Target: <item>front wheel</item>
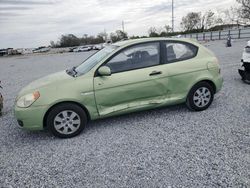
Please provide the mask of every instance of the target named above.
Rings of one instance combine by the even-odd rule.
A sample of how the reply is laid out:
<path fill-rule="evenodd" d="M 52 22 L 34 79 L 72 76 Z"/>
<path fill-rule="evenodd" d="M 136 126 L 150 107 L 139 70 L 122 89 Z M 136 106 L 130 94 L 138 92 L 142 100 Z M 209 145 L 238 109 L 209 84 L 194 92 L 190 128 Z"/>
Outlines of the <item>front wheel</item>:
<path fill-rule="evenodd" d="M 82 108 L 75 104 L 67 103 L 63 104 L 60 104 L 54 107 L 49 113 L 47 117 L 47 126 L 54 136 L 62 138 L 70 138 L 75 136 L 81 133 L 85 127 L 87 123 L 87 117 L 85 112 Z"/>
<path fill-rule="evenodd" d="M 205 82 L 201 82 L 193 86 L 193 87 L 190 91 L 187 98 L 186 104 L 189 109 L 193 111 L 202 111 L 208 108 L 211 104 L 214 98 L 214 91 L 212 87 L 209 83 Z"/>

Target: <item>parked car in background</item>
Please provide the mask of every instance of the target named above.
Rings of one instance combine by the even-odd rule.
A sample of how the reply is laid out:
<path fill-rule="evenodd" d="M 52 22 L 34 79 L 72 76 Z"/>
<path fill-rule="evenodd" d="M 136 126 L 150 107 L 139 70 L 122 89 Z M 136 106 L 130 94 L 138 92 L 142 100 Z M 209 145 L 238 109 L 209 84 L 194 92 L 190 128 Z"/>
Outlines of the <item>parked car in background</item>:
<path fill-rule="evenodd" d="M 148 38 L 146 39 L 128 40 L 109 45 L 91 56 L 80 65 L 71 69 L 57 73 L 35 81 L 27 86 L 18 94 L 15 104 L 15 115 L 21 128 L 31 130 L 41 130 L 45 128 L 49 129 L 55 136 L 66 138 L 72 137 L 78 135 L 85 127 L 88 121 L 141 110 L 145 110 L 169 105 L 185 103 L 190 110 L 197 111 L 201 111 L 207 109 L 211 104 L 215 95 L 222 87 L 223 80 L 220 72 L 220 68 L 218 60 L 213 53 L 197 42 L 187 39 Z"/>
<path fill-rule="evenodd" d="M 247 45 L 244 49 L 243 51 L 242 58 L 241 60 L 243 69 L 240 69 L 238 70 L 240 75 L 241 75 L 243 81 L 246 83 L 250 84 L 250 41 L 248 41 Z"/>
<path fill-rule="evenodd" d="M 105 48 L 107 46 L 112 44 L 112 42 L 113 41 L 109 40 L 108 41 L 102 44 L 103 48 Z"/>
<path fill-rule="evenodd" d="M 74 52 L 75 49 L 79 47 L 70 47 L 69 50 L 69 52 Z"/>
<path fill-rule="evenodd" d="M 0 49 L 0 56 L 4 56 L 8 55 L 8 49 Z"/>
<path fill-rule="evenodd" d="M 93 46 L 93 50 L 100 50 L 104 47 L 103 46 L 102 44 L 98 44 Z"/>
<path fill-rule="evenodd" d="M 83 52 L 90 51 L 92 48 L 89 46 L 81 46 L 79 47 L 74 49 L 73 52 Z"/>
<path fill-rule="evenodd" d="M 16 55 L 21 55 L 20 49 L 6 48 L 8 49 L 0 49 L 0 56 Z"/>
<path fill-rule="evenodd" d="M 51 51 L 50 50 L 50 48 L 48 47 L 39 47 L 35 49 L 34 48 L 33 53 L 43 53 Z"/>
<path fill-rule="evenodd" d="M 32 54 L 33 53 L 33 49 L 29 48 L 25 48 L 21 50 L 23 51 L 20 53 L 24 55 L 27 54 Z"/>

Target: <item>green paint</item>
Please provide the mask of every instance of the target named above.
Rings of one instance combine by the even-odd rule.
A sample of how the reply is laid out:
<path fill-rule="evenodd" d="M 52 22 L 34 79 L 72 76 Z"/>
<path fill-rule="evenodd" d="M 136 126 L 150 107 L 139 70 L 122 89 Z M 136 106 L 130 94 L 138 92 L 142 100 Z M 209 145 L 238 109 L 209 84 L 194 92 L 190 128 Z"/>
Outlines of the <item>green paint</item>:
<path fill-rule="evenodd" d="M 85 108 L 89 113 L 91 120 L 137 111 L 176 104 L 184 103 L 191 88 L 198 82 L 206 80 L 211 82 L 215 85 L 217 93 L 221 88 L 223 80 L 219 72 L 219 66 L 218 61 L 214 55 L 202 45 L 190 39 L 182 39 L 152 38 L 150 39 L 142 39 L 125 41 L 113 44 L 116 46 L 111 53 L 105 54 L 102 57 L 90 70 L 81 75 L 74 77 L 68 75 L 65 71 L 53 74 L 33 82 L 23 89 L 19 94 L 17 99 L 27 94 L 39 91 L 41 97 L 28 108 L 22 108 L 15 106 L 15 115 L 18 120 L 22 120 L 24 124 L 24 129 L 35 130 L 42 130 L 44 126 L 43 123 L 46 112 L 55 105 L 62 102 L 72 102 L 77 103 Z M 129 46 L 146 42 L 163 41 L 170 41 L 168 40 L 186 42 L 193 44 L 199 48 L 197 56 L 191 59 L 167 64 L 162 64 L 150 67 L 112 74 L 109 76 L 95 76 L 95 74 L 105 61 L 117 52 Z M 158 71 L 162 73 L 154 76 L 148 76 L 154 71 Z M 109 71 L 104 68 L 101 72 L 105 75 Z"/>

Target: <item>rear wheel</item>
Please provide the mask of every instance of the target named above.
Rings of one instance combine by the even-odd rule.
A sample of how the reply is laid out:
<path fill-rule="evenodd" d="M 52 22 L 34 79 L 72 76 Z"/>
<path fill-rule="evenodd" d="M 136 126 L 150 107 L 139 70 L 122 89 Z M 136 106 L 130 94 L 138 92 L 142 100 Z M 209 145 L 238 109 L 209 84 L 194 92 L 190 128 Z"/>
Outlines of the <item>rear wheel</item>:
<path fill-rule="evenodd" d="M 214 92 L 213 88 L 209 83 L 205 82 L 201 82 L 193 86 L 193 87 L 190 91 L 187 98 L 186 104 L 189 109 L 193 111 L 202 111 L 208 108 L 211 104 L 214 98 Z"/>
<path fill-rule="evenodd" d="M 81 133 L 85 127 L 87 123 L 87 117 L 85 112 L 82 108 L 75 104 L 67 103 L 63 103 L 65 104 L 60 104 L 54 107 L 49 113 L 47 117 L 47 126 L 54 136 L 62 138 L 70 138 L 75 136 Z"/>

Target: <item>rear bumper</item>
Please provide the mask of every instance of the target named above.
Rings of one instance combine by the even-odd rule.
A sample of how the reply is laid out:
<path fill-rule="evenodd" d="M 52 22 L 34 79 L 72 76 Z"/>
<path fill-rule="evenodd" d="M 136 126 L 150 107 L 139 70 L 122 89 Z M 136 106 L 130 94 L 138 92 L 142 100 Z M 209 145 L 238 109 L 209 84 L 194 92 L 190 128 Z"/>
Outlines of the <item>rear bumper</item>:
<path fill-rule="evenodd" d="M 15 111 L 14 109 L 15 116 L 18 122 L 20 128 L 28 130 L 42 130 L 44 129 L 43 122 L 44 117 L 47 110 L 48 109 L 44 106 L 34 107 L 24 108 L 20 108 L 16 106 L 15 107 Z"/>

